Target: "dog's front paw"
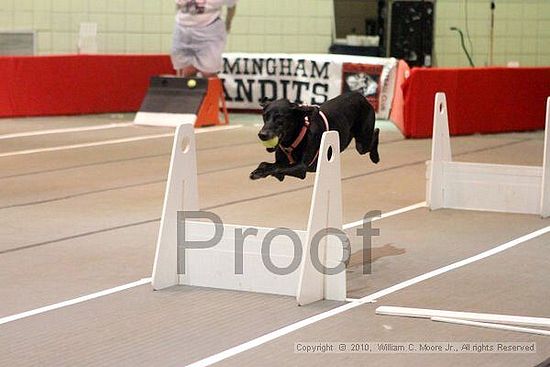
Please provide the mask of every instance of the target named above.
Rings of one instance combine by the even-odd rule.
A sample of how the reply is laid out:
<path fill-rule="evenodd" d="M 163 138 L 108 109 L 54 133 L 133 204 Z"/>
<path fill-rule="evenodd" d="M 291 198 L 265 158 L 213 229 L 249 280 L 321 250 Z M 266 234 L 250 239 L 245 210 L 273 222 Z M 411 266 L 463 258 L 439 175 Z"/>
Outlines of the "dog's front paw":
<path fill-rule="evenodd" d="M 254 171 L 250 173 L 249 178 L 252 180 L 256 180 L 262 178 L 262 176 L 257 173 L 259 172 Z"/>
<path fill-rule="evenodd" d="M 264 171 L 260 169 L 256 169 L 250 173 L 249 178 L 252 180 L 256 180 L 258 179 L 267 177 L 267 176 Z"/>

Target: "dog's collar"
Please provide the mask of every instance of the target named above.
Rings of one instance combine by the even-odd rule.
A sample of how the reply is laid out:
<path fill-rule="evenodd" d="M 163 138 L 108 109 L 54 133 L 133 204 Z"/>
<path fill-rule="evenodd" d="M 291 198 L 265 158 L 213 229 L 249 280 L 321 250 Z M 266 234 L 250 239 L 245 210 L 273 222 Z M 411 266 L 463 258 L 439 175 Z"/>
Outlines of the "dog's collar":
<path fill-rule="evenodd" d="M 309 116 L 308 118 L 307 114 L 304 118 L 304 123 L 297 137 L 294 141 L 289 147 L 285 147 L 281 145 L 279 145 L 282 152 L 285 153 L 290 164 L 295 164 L 296 162 L 292 156 L 292 152 L 296 149 L 303 140 L 310 126 Z M 325 125 L 326 131 L 329 131 L 329 125 L 328 120 L 325 114 L 316 106 L 323 120 Z M 308 166 L 310 166 L 314 163 L 318 156 L 320 150 L 317 150 L 316 154 Z"/>

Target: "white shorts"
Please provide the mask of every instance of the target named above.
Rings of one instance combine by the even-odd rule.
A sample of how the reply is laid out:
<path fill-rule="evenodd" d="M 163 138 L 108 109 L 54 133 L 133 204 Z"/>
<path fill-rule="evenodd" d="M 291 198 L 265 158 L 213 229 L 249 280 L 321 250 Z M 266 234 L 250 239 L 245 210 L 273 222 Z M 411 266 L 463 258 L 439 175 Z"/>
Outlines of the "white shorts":
<path fill-rule="evenodd" d="M 203 27 L 184 27 L 176 23 L 174 30 L 171 60 L 175 70 L 182 69 L 188 66 L 193 66 L 201 72 L 210 73 L 216 73 L 221 71 L 222 67 L 222 54 L 225 47 L 227 35 L 224 22 L 219 18 L 207 26 Z"/>

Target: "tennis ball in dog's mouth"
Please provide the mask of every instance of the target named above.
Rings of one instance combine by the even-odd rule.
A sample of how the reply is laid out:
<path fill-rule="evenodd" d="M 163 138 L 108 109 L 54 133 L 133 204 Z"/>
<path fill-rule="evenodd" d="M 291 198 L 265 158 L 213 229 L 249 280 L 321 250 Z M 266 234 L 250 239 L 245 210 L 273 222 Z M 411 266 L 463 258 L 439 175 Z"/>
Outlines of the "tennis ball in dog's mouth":
<path fill-rule="evenodd" d="M 261 141 L 263 145 L 267 148 L 274 148 L 278 145 L 279 141 L 278 135 L 273 138 L 265 141 Z"/>
<path fill-rule="evenodd" d="M 189 79 L 187 82 L 188 89 L 189 88 L 195 88 L 197 85 L 197 81 L 194 79 Z"/>

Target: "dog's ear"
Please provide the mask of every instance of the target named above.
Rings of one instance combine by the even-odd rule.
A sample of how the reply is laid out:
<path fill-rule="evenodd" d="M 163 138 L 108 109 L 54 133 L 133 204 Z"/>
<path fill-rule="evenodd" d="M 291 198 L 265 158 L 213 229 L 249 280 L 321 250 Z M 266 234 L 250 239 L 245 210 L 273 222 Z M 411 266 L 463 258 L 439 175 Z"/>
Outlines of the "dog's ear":
<path fill-rule="evenodd" d="M 262 97 L 264 98 L 261 98 L 259 102 L 260 106 L 264 109 L 271 103 L 271 100 L 266 97 Z"/>

